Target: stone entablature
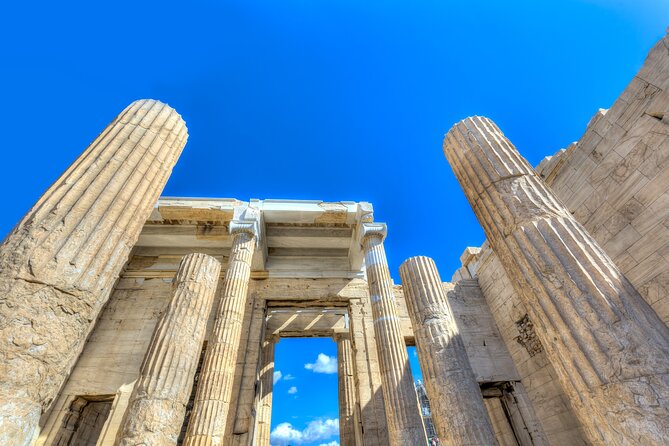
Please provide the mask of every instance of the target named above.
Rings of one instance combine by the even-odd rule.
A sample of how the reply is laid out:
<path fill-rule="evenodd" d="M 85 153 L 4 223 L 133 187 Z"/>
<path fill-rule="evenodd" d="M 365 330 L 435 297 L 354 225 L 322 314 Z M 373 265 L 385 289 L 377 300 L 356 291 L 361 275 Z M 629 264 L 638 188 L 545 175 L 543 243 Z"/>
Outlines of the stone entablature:
<path fill-rule="evenodd" d="M 252 211 L 257 213 L 256 230 L 258 243 L 252 266 L 252 276 L 257 277 L 346 277 L 351 278 L 364 276 L 364 256 L 357 236 L 360 223 L 370 219 L 373 212 L 371 204 L 364 202 L 326 202 L 314 200 L 256 200 L 242 201 L 235 199 L 176 198 L 164 197 L 159 200 L 143 229 L 136 245 L 136 255 L 144 254 L 148 257 L 157 254 L 162 255 L 184 253 L 189 249 L 198 249 L 212 255 L 227 257 L 232 244 L 230 226 L 235 224 L 235 213 Z"/>

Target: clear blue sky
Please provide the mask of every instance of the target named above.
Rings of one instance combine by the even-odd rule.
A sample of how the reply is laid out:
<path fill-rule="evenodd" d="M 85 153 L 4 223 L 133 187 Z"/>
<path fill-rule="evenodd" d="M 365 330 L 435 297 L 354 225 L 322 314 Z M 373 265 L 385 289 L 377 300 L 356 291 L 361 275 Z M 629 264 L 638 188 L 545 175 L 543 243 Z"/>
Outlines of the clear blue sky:
<path fill-rule="evenodd" d="M 434 257 L 445 281 L 459 265 L 459 257 L 466 246 L 478 245 L 485 239 L 440 149 L 443 136 L 453 123 L 471 114 L 490 116 L 533 164 L 580 137 L 589 118 L 600 107 L 608 108 L 642 64 L 648 51 L 669 25 L 668 0 L 510 1 L 254 1 L 196 1 L 187 2 L 5 2 L 0 17 L 2 163 L 0 167 L 0 187 L 4 192 L 0 232 L 5 235 L 40 195 L 120 110 L 137 98 L 155 98 L 169 103 L 183 115 L 190 130 L 190 140 L 166 188 L 165 195 L 249 198 L 276 198 L 372 201 L 377 220 L 389 223 L 387 251 L 392 274 L 398 279 L 397 267 L 407 257 L 420 254 Z M 331 414 L 331 405 L 320 410 L 316 399 L 299 392 L 301 405 L 311 402 L 314 416 Z M 319 345 L 308 356 L 317 358 Z"/>
<path fill-rule="evenodd" d="M 271 444 L 275 446 L 300 445 L 317 446 L 338 440 L 338 399 L 337 346 L 331 338 L 284 338 L 275 346 L 275 368 L 274 377 Z"/>

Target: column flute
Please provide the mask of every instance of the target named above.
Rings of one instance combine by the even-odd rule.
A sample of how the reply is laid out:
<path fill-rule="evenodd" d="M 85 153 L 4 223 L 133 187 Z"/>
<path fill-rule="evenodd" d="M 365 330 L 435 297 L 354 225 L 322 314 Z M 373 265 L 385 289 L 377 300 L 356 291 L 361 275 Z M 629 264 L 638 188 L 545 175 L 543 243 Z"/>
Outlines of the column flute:
<path fill-rule="evenodd" d="M 258 399 L 257 405 L 256 426 L 254 437 L 254 445 L 261 446 L 266 446 L 270 444 L 270 435 L 271 423 L 274 367 L 274 354 L 276 344 L 280 339 L 273 336 L 263 341 L 261 358 L 262 362 L 259 374 Z"/>
<path fill-rule="evenodd" d="M 669 330 L 593 238 L 546 186 L 533 169 L 492 121 L 483 117 L 472 117 L 459 122 L 448 133 L 444 141 L 444 152 L 492 246 L 527 309 L 565 392 L 591 441 L 596 444 L 665 444 L 669 435 Z"/>
<path fill-rule="evenodd" d="M 50 407 L 84 347 L 84 343 L 111 291 L 187 140 L 186 124 L 174 109 L 158 101 L 140 100 L 129 105 L 90 145 L 84 152 L 44 194 L 7 237 L 0 248 L 0 389 L 0 444 L 28 445 L 35 433 L 41 415 Z"/>
<path fill-rule="evenodd" d="M 406 260 L 399 268 L 408 309 L 415 335 L 419 361 L 421 366 L 435 426 L 439 439 L 446 444 L 455 444 L 465 446 L 484 446 L 496 444 L 495 436 L 485 407 L 480 389 L 471 366 L 462 340 L 434 261 L 426 257 L 418 256 Z"/>
<path fill-rule="evenodd" d="M 251 263 L 260 230 L 259 214 L 251 208 L 244 208 L 234 212 L 240 216 L 230 223 L 230 233 L 233 237 L 230 257 L 221 294 L 221 298 L 212 332 L 205 355 L 190 421 L 184 441 L 185 446 L 200 446 L 219 445 L 223 443 L 226 429 L 226 422 L 232 395 L 232 387 L 243 322 L 243 312 L 246 302 L 251 269 Z"/>
<path fill-rule="evenodd" d="M 382 381 L 382 386 L 390 443 L 394 445 L 413 445 L 426 444 L 427 440 L 410 369 L 406 344 L 402 335 L 389 271 L 383 243 L 387 231 L 385 223 L 362 223 L 362 244 L 364 249 L 366 269 L 374 322 L 374 329 Z"/>
<path fill-rule="evenodd" d="M 338 389 L 340 432 L 340 444 L 343 446 L 355 446 L 361 444 L 362 436 L 359 427 L 359 417 L 357 409 L 357 396 L 355 380 L 354 363 L 351 337 L 348 332 L 343 332 L 334 334 L 334 338 L 337 343 L 338 373 Z"/>
<path fill-rule="evenodd" d="M 140 372 L 140 376 L 130 398 L 125 417 L 118 434 L 116 444 L 120 446 L 132 446 L 140 444 L 161 445 L 167 446 L 176 444 L 184 417 L 205 335 L 206 327 L 220 273 L 220 263 L 214 258 L 205 254 L 195 253 L 185 256 L 181 261 L 173 285 L 174 290 L 172 299 L 158 322 Z"/>

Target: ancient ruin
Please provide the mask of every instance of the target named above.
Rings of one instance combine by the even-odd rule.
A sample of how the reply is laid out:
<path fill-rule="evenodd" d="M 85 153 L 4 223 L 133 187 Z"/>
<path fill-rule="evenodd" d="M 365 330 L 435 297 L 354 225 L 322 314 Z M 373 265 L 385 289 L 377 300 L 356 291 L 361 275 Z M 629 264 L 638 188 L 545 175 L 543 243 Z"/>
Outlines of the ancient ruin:
<path fill-rule="evenodd" d="M 330 337 L 337 342 L 340 445 L 424 445 L 435 433 L 445 445 L 661 445 L 669 439 L 669 35 L 653 47 L 644 65 L 610 109 L 597 111 L 580 140 L 532 168 L 494 122 L 484 117 L 466 118 L 448 130 L 442 148 L 488 239 L 481 248 L 466 248 L 450 282 L 444 282 L 432 259 L 412 256 L 400 268 L 402 285 L 393 284 L 383 246 L 393 227 L 375 221 L 371 203 L 159 197 L 188 138 L 185 123 L 173 108 L 149 99 L 130 104 L 100 135 L 22 219 L 0 247 L 0 445 L 178 445 L 269 446 L 276 341 L 286 337 Z M 406 351 L 415 344 L 425 379 L 417 395 Z"/>

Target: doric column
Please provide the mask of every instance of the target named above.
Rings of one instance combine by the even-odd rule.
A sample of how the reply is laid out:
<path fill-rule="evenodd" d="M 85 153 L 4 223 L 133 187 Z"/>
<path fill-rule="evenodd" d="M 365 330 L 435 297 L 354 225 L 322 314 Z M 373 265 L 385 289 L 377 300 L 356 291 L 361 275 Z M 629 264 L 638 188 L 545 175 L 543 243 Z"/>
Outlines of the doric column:
<path fill-rule="evenodd" d="M 134 389 L 117 440 L 117 445 L 128 446 L 143 444 L 156 446 L 176 444 L 184 417 L 205 335 L 206 327 L 220 273 L 220 263 L 214 258 L 205 254 L 196 253 L 185 256 L 181 261 L 173 284 L 174 290 L 173 297 L 157 325 L 140 371 L 140 376 Z"/>
<path fill-rule="evenodd" d="M 278 341 L 278 337 L 273 337 L 264 341 L 262 345 L 261 359 L 262 363 L 259 372 L 258 400 L 257 404 L 256 423 L 253 445 L 258 446 L 270 446 L 270 441 L 272 406 L 273 380 L 274 374 L 274 356 L 275 346 Z"/>
<path fill-rule="evenodd" d="M 408 259 L 399 268 L 408 309 L 414 331 L 420 364 L 432 412 L 432 417 L 439 439 L 447 444 L 487 446 L 496 444 L 494 432 L 489 420 L 480 389 L 471 366 L 434 260 L 421 256 Z"/>
<path fill-rule="evenodd" d="M 230 232 L 233 238 L 231 251 L 216 318 L 205 355 L 190 421 L 184 441 L 184 445 L 189 446 L 220 445 L 224 440 L 226 426 L 232 393 L 232 389 L 243 321 L 243 312 L 246 300 L 251 270 L 251 262 L 258 238 L 259 222 L 256 211 L 250 208 L 243 208 L 237 218 L 230 223 Z"/>
<path fill-rule="evenodd" d="M 97 137 L 85 151 L 44 194 L 13 230 L 0 248 L 0 444 L 24 445 L 30 441 L 41 414 L 55 398 L 83 348 L 84 343 L 122 268 L 169 176 L 186 142 L 187 130 L 184 121 L 171 107 L 157 101 L 141 100 L 130 105 Z"/>
<path fill-rule="evenodd" d="M 374 322 L 375 337 L 378 352 L 389 437 L 391 445 L 415 445 L 426 444 L 427 440 L 421 417 L 411 373 L 406 345 L 401 331 L 394 294 L 383 243 L 386 233 L 386 225 L 379 223 L 362 223 L 362 240 L 365 256 L 366 269 Z"/>
<path fill-rule="evenodd" d="M 357 397 L 355 381 L 354 360 L 350 333 L 336 333 L 334 337 L 337 343 L 338 361 L 338 389 L 339 411 L 339 422 L 340 444 L 343 446 L 354 446 L 363 444 L 359 427 L 359 416 L 357 413 Z"/>
<path fill-rule="evenodd" d="M 444 151 L 493 248 L 522 299 L 559 379 L 591 441 L 596 444 L 664 444 L 669 436 L 669 329 L 645 302 L 603 250 L 545 185 L 493 122 L 486 118 L 474 117 L 456 124 L 447 134 L 444 143 Z"/>

